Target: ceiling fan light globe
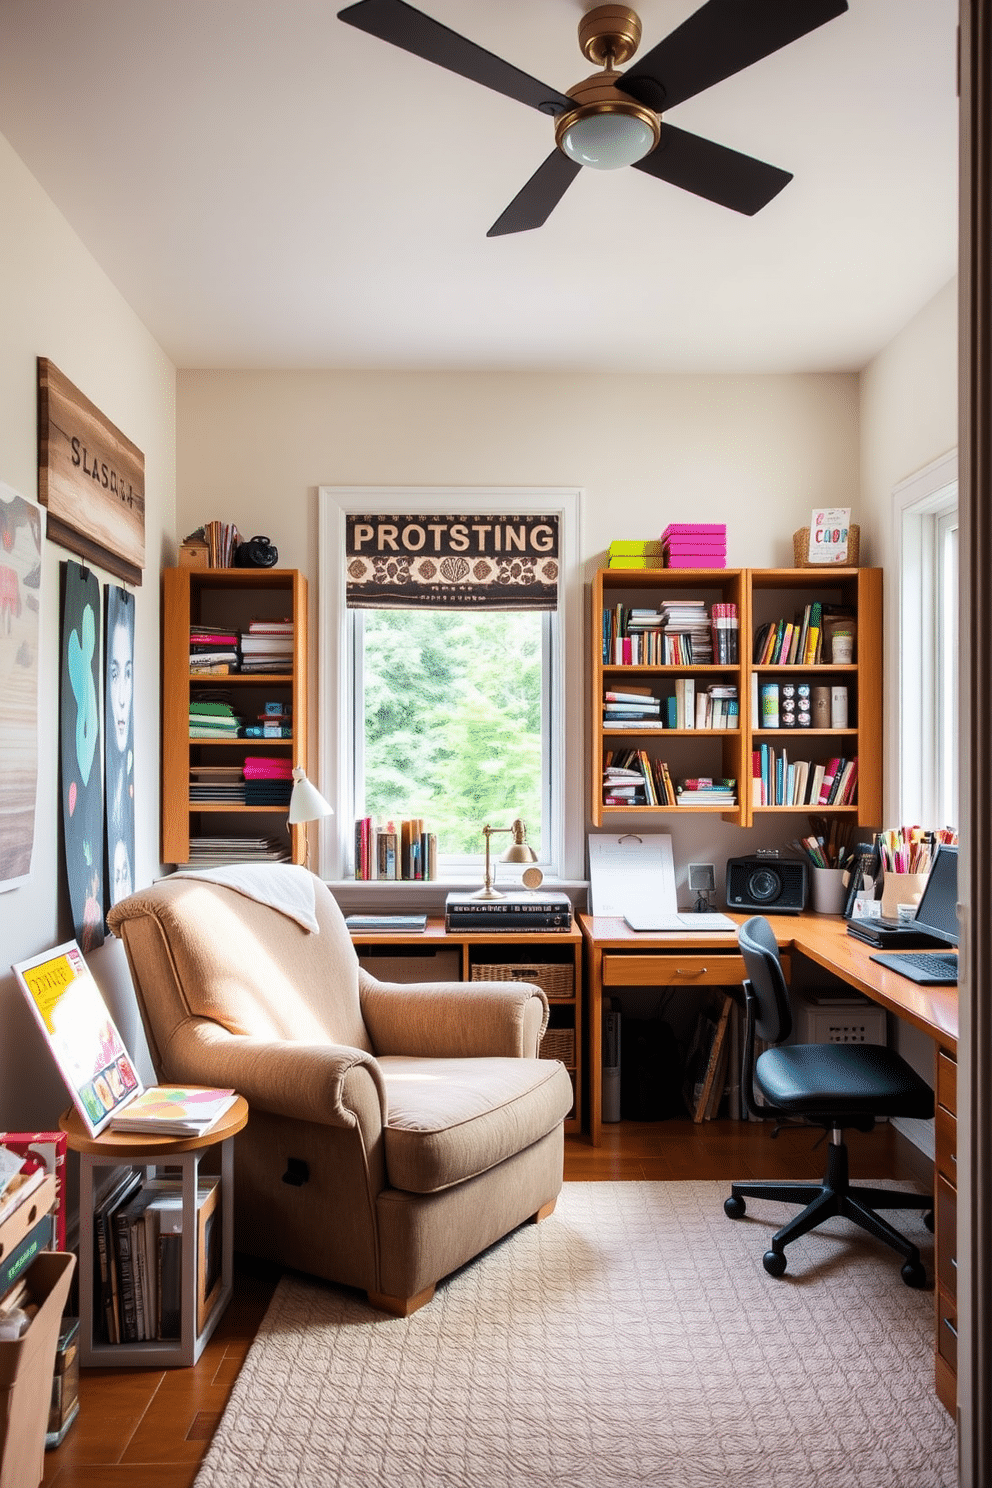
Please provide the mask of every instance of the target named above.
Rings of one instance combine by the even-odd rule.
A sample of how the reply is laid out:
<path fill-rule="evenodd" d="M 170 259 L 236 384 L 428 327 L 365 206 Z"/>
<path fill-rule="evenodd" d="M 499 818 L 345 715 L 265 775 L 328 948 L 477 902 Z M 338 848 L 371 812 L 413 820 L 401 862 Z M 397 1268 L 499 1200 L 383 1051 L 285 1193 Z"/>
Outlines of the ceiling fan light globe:
<path fill-rule="evenodd" d="M 563 130 L 558 141 L 563 152 L 578 164 L 600 170 L 613 170 L 632 165 L 650 153 L 658 143 L 658 135 L 642 117 L 624 112 L 601 110 L 576 119 Z"/>

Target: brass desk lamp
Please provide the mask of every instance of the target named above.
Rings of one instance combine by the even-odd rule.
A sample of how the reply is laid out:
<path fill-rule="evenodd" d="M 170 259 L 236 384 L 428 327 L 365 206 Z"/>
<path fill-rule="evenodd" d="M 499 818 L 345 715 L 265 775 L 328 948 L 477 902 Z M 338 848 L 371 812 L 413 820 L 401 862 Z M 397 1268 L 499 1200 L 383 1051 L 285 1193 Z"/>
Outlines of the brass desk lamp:
<path fill-rule="evenodd" d="M 526 841 L 526 828 L 524 822 L 518 818 L 507 828 L 495 828 L 487 824 L 482 829 L 485 840 L 485 872 L 483 888 L 471 897 L 486 900 L 498 900 L 505 896 L 495 888 L 494 875 L 490 854 L 490 837 L 495 833 L 512 833 L 513 839 L 510 845 L 498 861 L 518 863 L 535 863 L 538 859 L 536 854 Z"/>

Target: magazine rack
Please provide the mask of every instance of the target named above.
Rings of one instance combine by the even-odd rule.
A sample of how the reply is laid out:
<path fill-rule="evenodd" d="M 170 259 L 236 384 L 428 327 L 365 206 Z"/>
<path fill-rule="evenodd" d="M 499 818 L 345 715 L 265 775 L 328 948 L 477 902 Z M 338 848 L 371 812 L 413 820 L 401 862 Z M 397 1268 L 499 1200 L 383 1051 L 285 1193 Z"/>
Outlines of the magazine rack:
<path fill-rule="evenodd" d="M 79 1154 L 80 1170 L 79 1221 L 79 1257 L 80 1362 L 82 1366 L 174 1367 L 195 1365 L 221 1317 L 231 1296 L 233 1269 L 233 1139 L 248 1121 L 248 1104 L 241 1096 L 208 1132 L 198 1137 L 153 1137 L 107 1130 L 91 1138 L 74 1108 L 62 1114 L 59 1127 L 66 1132 L 69 1148 Z M 144 1168 L 148 1176 L 163 1166 L 182 1171 L 182 1278 L 180 1339 L 109 1344 L 100 1338 L 101 1322 L 94 1309 L 94 1195 L 98 1170 L 124 1167 Z M 209 1149 L 220 1146 L 221 1282 L 209 1313 L 198 1328 L 199 1269 L 203 1261 L 198 1248 L 197 1195 L 201 1159 Z"/>

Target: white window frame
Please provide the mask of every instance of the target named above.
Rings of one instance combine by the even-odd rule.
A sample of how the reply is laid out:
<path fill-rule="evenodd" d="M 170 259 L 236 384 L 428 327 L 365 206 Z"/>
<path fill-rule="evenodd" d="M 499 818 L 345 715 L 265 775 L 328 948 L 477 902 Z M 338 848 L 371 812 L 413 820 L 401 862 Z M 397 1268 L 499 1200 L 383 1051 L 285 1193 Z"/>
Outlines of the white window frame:
<path fill-rule="evenodd" d="M 959 824 L 937 820 L 941 807 L 938 781 L 946 748 L 955 746 L 956 731 L 940 701 L 941 660 L 938 654 L 941 638 L 938 616 L 942 540 L 947 518 L 958 511 L 958 454 L 953 451 L 902 482 L 893 491 L 893 530 L 898 548 L 899 606 L 897 629 L 897 695 L 899 702 L 897 751 L 896 812 L 900 822 L 935 827 Z"/>
<path fill-rule="evenodd" d="M 322 486 L 318 488 L 318 658 L 318 735 L 319 785 L 336 811 L 320 825 L 320 872 L 325 880 L 342 883 L 350 862 L 355 806 L 349 758 L 363 741 L 346 738 L 355 716 L 352 704 L 356 678 L 355 628 L 348 624 L 343 563 L 347 516 L 372 510 L 414 516 L 424 511 L 481 514 L 502 510 L 514 513 L 557 513 L 560 521 L 560 575 L 556 632 L 558 654 L 541 658 L 551 664 L 550 727 L 544 731 L 547 749 L 556 753 L 559 768 L 550 771 L 550 757 L 544 763 L 550 790 L 542 856 L 547 880 L 581 881 L 583 869 L 583 798 L 584 684 L 581 569 L 579 564 L 582 491 L 574 488 L 502 487 L 350 487 Z"/>

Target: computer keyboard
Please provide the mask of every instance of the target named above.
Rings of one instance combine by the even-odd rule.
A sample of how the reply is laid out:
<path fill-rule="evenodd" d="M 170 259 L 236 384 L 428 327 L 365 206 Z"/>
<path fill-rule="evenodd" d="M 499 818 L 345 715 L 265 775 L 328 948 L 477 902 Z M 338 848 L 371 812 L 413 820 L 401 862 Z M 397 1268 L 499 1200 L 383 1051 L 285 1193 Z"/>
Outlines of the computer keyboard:
<path fill-rule="evenodd" d="M 925 985 L 956 985 L 958 978 L 958 959 L 956 954 L 943 954 L 908 951 L 873 955 L 870 959 L 918 983 Z"/>
<path fill-rule="evenodd" d="M 957 957 L 953 955 L 940 955 L 929 953 L 899 952 L 897 957 L 901 962 L 906 963 L 921 971 L 940 975 L 957 977 Z"/>

